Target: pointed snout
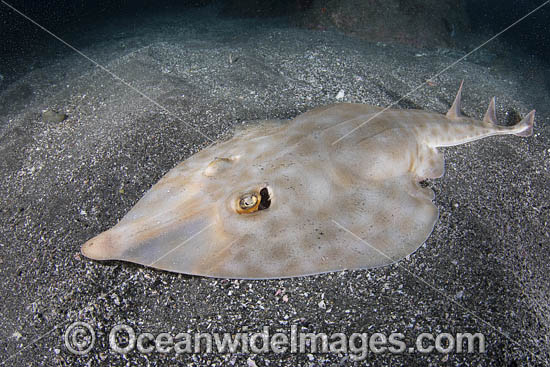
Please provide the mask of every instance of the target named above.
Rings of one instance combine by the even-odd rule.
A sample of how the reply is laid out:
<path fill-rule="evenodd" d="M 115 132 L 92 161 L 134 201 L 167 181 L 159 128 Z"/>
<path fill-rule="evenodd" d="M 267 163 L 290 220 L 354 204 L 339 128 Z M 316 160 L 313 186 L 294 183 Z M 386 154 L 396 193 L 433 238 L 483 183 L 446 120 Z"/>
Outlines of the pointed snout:
<path fill-rule="evenodd" d="M 118 251 L 116 247 L 116 235 L 109 230 L 100 234 L 84 243 L 81 248 L 81 253 L 85 256 L 91 259 L 96 260 L 110 260 L 115 259 Z"/>

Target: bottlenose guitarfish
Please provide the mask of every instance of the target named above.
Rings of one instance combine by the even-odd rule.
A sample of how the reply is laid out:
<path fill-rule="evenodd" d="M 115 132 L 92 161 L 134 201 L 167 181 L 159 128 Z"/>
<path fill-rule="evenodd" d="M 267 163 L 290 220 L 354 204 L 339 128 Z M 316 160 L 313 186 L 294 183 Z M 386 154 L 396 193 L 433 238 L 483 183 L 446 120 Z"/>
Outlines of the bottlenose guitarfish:
<path fill-rule="evenodd" d="M 444 158 L 436 148 L 462 144 L 493 135 L 530 136 L 533 130 L 534 110 L 514 126 L 497 126 L 494 97 L 482 121 L 463 116 L 460 112 L 461 87 L 447 115 L 419 110 L 384 109 L 366 104 L 338 104 L 317 108 L 301 115 L 289 122 L 264 122 L 237 132 L 233 138 L 200 151 L 171 170 L 112 228 L 91 239 L 82 246 L 82 254 L 96 260 L 118 259 L 174 272 L 213 277 L 258 279 L 292 277 L 346 269 L 373 268 L 393 263 L 413 253 L 429 236 L 438 218 L 438 208 L 433 204 L 434 192 L 418 184 L 421 180 L 441 177 L 444 172 Z"/>

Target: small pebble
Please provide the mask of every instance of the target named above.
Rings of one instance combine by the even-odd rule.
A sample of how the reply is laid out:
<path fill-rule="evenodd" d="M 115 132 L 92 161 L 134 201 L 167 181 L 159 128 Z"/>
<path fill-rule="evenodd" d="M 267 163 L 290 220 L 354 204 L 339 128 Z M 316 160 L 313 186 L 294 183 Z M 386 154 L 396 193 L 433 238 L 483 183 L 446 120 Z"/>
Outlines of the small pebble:
<path fill-rule="evenodd" d="M 42 113 L 42 117 L 44 121 L 44 122 L 51 123 L 56 123 L 64 121 L 68 116 L 65 113 L 52 110 L 47 110 Z"/>

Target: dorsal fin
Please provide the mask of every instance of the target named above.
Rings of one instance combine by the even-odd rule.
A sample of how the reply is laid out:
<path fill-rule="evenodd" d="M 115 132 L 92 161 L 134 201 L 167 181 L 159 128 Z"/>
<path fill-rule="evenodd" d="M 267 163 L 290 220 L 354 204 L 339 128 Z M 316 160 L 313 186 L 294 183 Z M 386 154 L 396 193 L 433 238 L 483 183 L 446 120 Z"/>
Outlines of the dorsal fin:
<path fill-rule="evenodd" d="M 496 112 L 495 105 L 495 97 L 493 97 L 490 102 L 487 110 L 484 117 L 483 121 L 487 123 L 496 124 L 497 124 Z"/>
<path fill-rule="evenodd" d="M 446 115 L 447 118 L 453 120 L 459 119 L 462 116 L 460 111 L 461 107 L 461 94 L 463 83 L 465 81 L 462 80 L 458 91 L 454 101 L 451 107 L 448 111 Z"/>
<path fill-rule="evenodd" d="M 535 110 L 531 110 L 516 126 L 521 130 L 514 135 L 518 136 L 527 137 L 532 135 L 533 133 L 533 129 L 535 114 Z"/>

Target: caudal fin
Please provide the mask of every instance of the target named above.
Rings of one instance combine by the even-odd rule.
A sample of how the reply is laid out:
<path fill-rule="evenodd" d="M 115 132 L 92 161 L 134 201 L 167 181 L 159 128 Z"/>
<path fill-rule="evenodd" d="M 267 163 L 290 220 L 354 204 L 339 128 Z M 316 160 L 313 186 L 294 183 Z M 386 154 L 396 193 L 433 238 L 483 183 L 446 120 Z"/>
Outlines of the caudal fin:
<path fill-rule="evenodd" d="M 533 129 L 535 113 L 535 110 L 531 110 L 517 125 L 516 123 L 515 128 L 517 128 L 517 132 L 513 135 L 524 137 L 527 137 L 532 135 L 533 133 Z"/>

